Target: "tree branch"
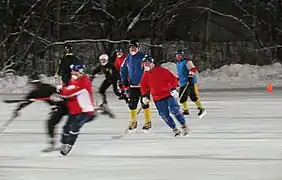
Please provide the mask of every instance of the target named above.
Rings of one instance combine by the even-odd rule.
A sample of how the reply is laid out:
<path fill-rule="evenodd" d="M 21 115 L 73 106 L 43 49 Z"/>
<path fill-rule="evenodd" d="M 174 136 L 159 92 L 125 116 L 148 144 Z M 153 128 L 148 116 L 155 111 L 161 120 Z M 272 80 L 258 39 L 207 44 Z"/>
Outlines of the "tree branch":
<path fill-rule="evenodd" d="M 129 32 L 140 19 L 141 15 L 145 9 L 151 5 L 153 1 L 154 0 L 150 0 L 146 5 L 142 7 L 142 8 L 136 16 L 135 16 L 130 24 L 127 29 L 127 32 Z"/>

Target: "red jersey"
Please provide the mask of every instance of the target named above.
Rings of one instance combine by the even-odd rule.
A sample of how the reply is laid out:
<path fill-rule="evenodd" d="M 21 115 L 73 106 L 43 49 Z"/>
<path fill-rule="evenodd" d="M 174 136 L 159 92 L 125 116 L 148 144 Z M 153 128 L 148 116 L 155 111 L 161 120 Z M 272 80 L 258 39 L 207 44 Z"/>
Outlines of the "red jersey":
<path fill-rule="evenodd" d="M 159 66 L 154 66 L 151 71 L 144 71 L 144 73 L 142 77 L 140 85 L 141 90 L 141 94 L 144 95 L 150 93 L 151 93 L 152 96 L 154 101 L 157 101 L 165 98 L 170 96 L 170 93 L 172 88 L 176 88 L 178 86 L 178 82 L 177 79 L 169 70 Z"/>
<path fill-rule="evenodd" d="M 91 82 L 87 75 L 83 75 L 83 76 L 76 80 L 72 80 L 72 78 L 69 82 L 69 86 L 64 86 L 61 91 L 61 96 L 64 97 L 68 98 L 67 103 L 67 105 L 69 109 L 69 114 L 73 114 L 71 115 L 78 114 L 83 112 L 92 113 L 93 115 L 94 109 L 94 103 L 92 87 Z"/>
<path fill-rule="evenodd" d="M 118 72 L 120 72 L 120 70 L 121 66 L 124 61 L 124 59 L 125 59 L 127 55 L 125 53 L 120 57 L 116 57 L 114 65 Z"/>

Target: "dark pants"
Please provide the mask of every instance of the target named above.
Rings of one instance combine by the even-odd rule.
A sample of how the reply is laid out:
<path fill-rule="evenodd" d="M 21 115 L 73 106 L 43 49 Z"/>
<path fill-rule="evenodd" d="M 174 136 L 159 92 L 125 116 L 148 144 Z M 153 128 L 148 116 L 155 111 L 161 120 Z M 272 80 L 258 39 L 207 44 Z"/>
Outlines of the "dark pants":
<path fill-rule="evenodd" d="M 50 117 L 47 122 L 47 128 L 48 136 L 50 137 L 51 141 L 50 143 L 54 144 L 55 129 L 57 124 L 61 121 L 63 116 L 66 115 L 67 115 L 68 112 L 67 107 L 61 106 L 57 106 L 53 108 L 52 107 L 52 111 Z"/>
<path fill-rule="evenodd" d="M 179 95 L 180 99 L 180 103 L 183 103 L 187 101 L 189 96 L 192 102 L 196 102 L 198 100 L 198 96 L 195 88 L 196 84 L 191 84 L 191 85 L 189 84 L 184 93 L 184 94 L 183 93 L 184 89 L 185 89 L 185 86 L 181 87 L 180 86 Z M 182 95 L 182 93 L 183 95 L 184 96 L 180 97 Z"/>
<path fill-rule="evenodd" d="M 117 81 L 113 80 L 114 81 L 110 80 L 107 80 L 107 79 L 103 81 L 99 89 L 99 94 L 101 94 L 103 102 L 103 104 L 107 104 L 107 100 L 106 91 L 112 84 L 113 90 L 116 96 L 120 96 L 120 94 L 118 90 L 118 88 Z"/>
<path fill-rule="evenodd" d="M 143 110 L 144 109 L 148 109 L 149 108 L 149 104 L 145 105 L 145 103 L 144 105 L 142 101 L 142 97 L 141 93 L 140 88 L 130 88 L 129 93 L 129 101 L 128 105 L 130 110 L 138 109 L 137 108 L 139 100 L 142 105 Z"/>
<path fill-rule="evenodd" d="M 64 144 L 74 145 L 78 136 L 79 132 L 81 128 L 84 124 L 89 122 L 93 120 L 96 117 L 92 114 L 84 113 L 79 113 L 81 114 L 69 115 L 69 117 L 63 128 L 63 132 L 61 142 Z"/>
<path fill-rule="evenodd" d="M 180 112 L 180 107 L 174 97 L 170 96 L 168 97 L 163 99 L 155 102 L 156 107 L 161 117 L 170 128 L 175 129 L 176 127 L 176 125 L 173 119 L 170 115 L 170 113 L 172 113 L 182 126 L 183 125 L 185 124 L 185 119 L 181 111 Z"/>

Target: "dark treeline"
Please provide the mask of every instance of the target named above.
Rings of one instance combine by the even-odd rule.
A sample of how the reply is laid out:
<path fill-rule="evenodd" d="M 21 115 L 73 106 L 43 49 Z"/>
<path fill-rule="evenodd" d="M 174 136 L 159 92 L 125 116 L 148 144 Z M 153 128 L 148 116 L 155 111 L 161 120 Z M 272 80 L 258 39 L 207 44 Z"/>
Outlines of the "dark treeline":
<path fill-rule="evenodd" d="M 193 54 L 196 62 L 200 69 L 217 68 L 223 65 L 233 63 L 246 63 L 262 65 L 282 60 L 282 53 L 281 49 L 282 41 L 281 0 L 175 0 L 44 0 L 0 0 L 0 69 L 1 73 L 13 69 L 18 74 L 22 75 L 34 70 L 50 75 L 54 73 L 57 65 L 57 61 L 63 54 L 63 45 L 68 42 L 72 43 L 76 55 L 83 59 L 87 65 L 95 65 L 98 56 L 102 53 L 113 55 L 114 48 L 118 46 L 126 47 L 128 40 L 137 38 L 142 44 L 142 50 L 153 55 L 160 62 L 173 61 L 174 49 L 181 48 L 185 49 L 187 54 Z"/>

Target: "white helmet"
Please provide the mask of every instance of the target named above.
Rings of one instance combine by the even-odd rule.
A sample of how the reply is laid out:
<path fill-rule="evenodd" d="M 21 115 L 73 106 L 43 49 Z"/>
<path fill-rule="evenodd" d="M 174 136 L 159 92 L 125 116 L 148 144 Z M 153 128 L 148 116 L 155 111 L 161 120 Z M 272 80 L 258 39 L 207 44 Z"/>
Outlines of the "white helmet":
<path fill-rule="evenodd" d="M 101 56 L 100 54 L 99 60 L 102 66 L 104 66 L 108 63 L 109 57 L 107 54 L 102 54 Z"/>

